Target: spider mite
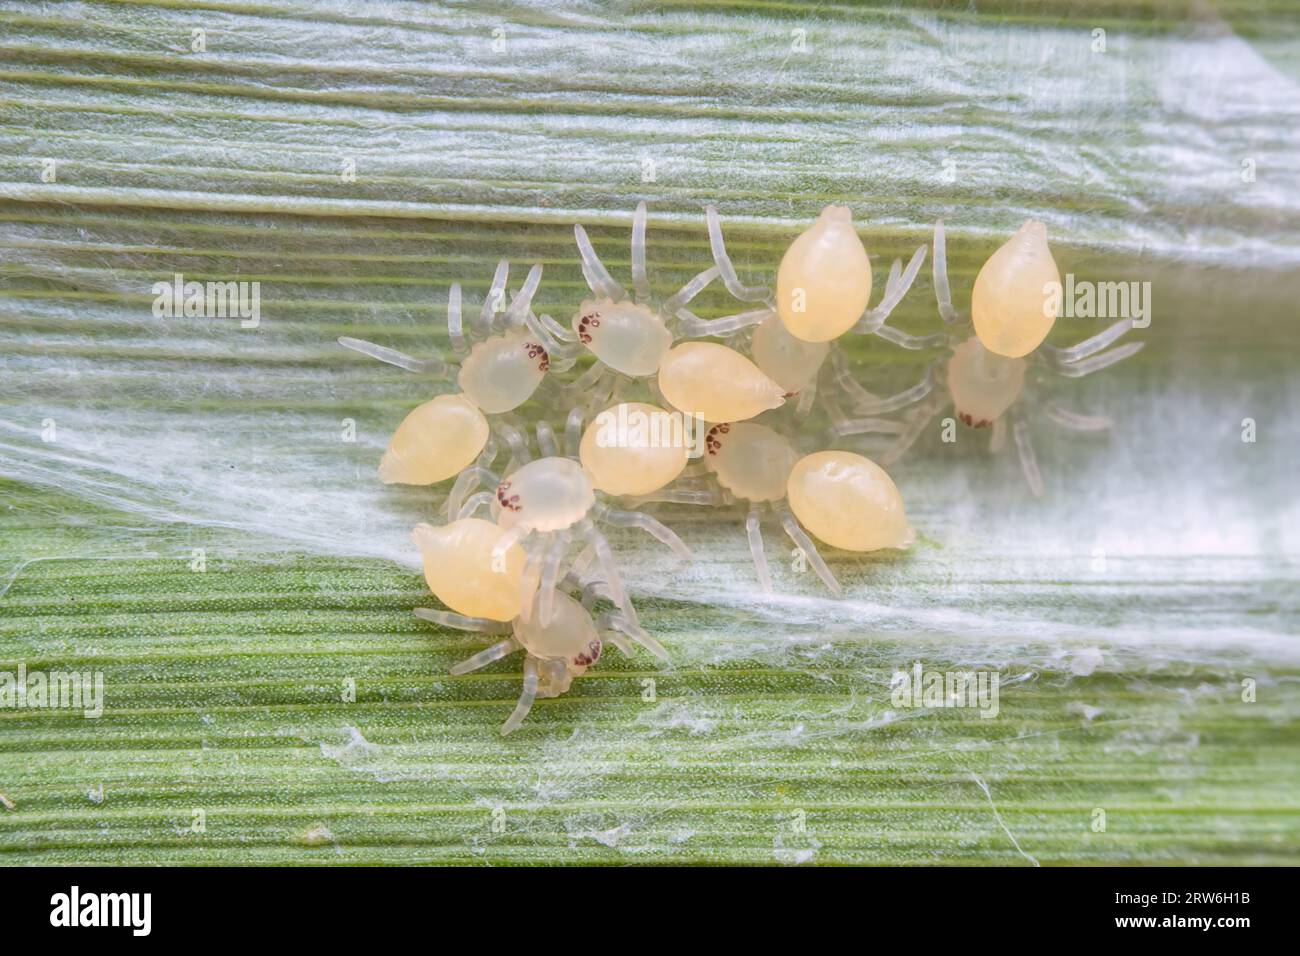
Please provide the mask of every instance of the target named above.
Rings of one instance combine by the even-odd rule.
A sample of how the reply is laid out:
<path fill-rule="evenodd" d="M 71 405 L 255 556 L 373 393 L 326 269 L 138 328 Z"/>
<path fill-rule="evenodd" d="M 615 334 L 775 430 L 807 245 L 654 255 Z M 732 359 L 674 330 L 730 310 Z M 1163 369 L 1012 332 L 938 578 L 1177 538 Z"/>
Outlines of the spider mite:
<path fill-rule="evenodd" d="M 448 296 L 447 327 L 452 350 L 461 358 L 457 364 L 434 359 L 419 360 L 399 351 L 348 336 L 337 340 L 345 347 L 406 370 L 446 378 L 455 376 L 460 393 L 439 396 L 413 409 L 399 425 L 380 464 L 379 475 L 384 482 L 421 485 L 434 484 L 458 474 L 477 459 L 489 441 L 490 430 L 486 416 L 509 412 L 524 404 L 536 391 L 558 355 L 564 368 L 573 362 L 551 331 L 560 327 L 550 317 L 533 315 L 530 306 L 541 280 L 541 266 L 534 266 L 514 299 L 501 311 L 495 307 L 505 302 L 509 263 L 501 261 L 479 315 L 468 332 L 463 326 L 460 284 L 453 284 Z"/>
<path fill-rule="evenodd" d="M 736 333 L 742 321 L 755 327 L 749 334 L 749 351 L 760 370 L 782 386 L 789 397 L 798 396 L 796 420 L 808 417 L 820 391 L 827 396 L 823 404 L 832 421 L 844 417 L 840 407 L 841 392 L 851 398 L 864 393 L 844 372 L 845 358 L 836 341 L 846 333 L 869 334 L 882 326 L 913 284 L 926 255 L 925 246 L 918 247 L 905 269 L 899 259 L 893 262 L 878 306 L 868 309 L 873 284 L 871 260 L 854 227 L 848 207 L 827 205 L 816 221 L 794 240 L 781 259 L 775 288 L 743 286 L 726 250 L 717 210 L 711 205 L 706 210 L 712 254 L 725 287 L 738 299 L 765 303 L 765 308 L 705 324 L 716 334 Z M 819 375 L 829 358 L 835 373 L 819 384 Z"/>
<path fill-rule="evenodd" d="M 641 202 L 634 213 L 631 248 L 633 291 L 631 298 L 613 278 L 598 257 L 581 225 L 574 226 L 584 275 L 593 295 L 582 303 L 572 322 L 574 334 L 598 361 L 569 388 L 569 396 L 597 395 L 595 404 L 608 395 L 618 375 L 644 380 L 675 409 L 688 414 L 701 412 L 710 420 L 742 420 L 783 404 L 786 392 L 741 353 L 719 343 L 675 342 L 679 338 L 716 334 L 751 323 L 749 313 L 706 322 L 685 308 L 718 274 L 716 267 L 703 271 L 662 302 L 652 297 L 646 262 L 646 205 Z"/>
<path fill-rule="evenodd" d="M 1113 425 L 1108 417 L 1082 414 L 1063 407 L 1045 395 L 1052 376 L 1079 378 L 1107 368 L 1138 352 L 1145 343 L 1133 342 L 1109 348 L 1133 327 L 1133 319 L 1124 319 L 1072 347 L 1057 348 L 1042 341 L 1055 322 L 1044 290 L 1060 278 L 1042 222 L 1028 221 L 984 263 L 976 279 L 972 300 L 972 317 L 967 321 L 953 308 L 946 269 L 946 239 L 942 220 L 935 226 L 933 272 L 938 311 L 950 331 L 916 337 L 884 325 L 874 334 L 907 349 L 944 348 L 945 354 L 933 362 L 920 382 L 895 396 L 856 402 L 855 410 L 869 417 L 916 406 L 892 446 L 879 457 L 884 465 L 895 463 L 939 414 L 952 405 L 959 420 L 969 427 L 990 430 L 990 447 L 996 451 L 1004 445 L 1009 426 L 1027 484 L 1034 495 L 1042 495 L 1043 486 L 1031 435 L 1031 414 L 1041 414 L 1060 427 L 1079 432 L 1104 431 Z M 879 418 L 837 421 L 833 429 L 840 436 L 878 431 Z"/>
<path fill-rule="evenodd" d="M 841 587 L 804 529 L 835 548 L 860 552 L 910 546 L 915 536 L 907 521 L 901 495 L 888 475 L 870 460 L 848 452 L 827 451 L 800 457 L 789 439 L 766 425 L 750 422 L 718 424 L 708 432 L 706 461 L 720 484 L 731 496 L 750 503 L 745 525 L 752 557 L 762 589 L 770 593 L 772 586 L 761 534 L 763 510 L 770 509 L 826 586 L 836 595 L 842 594 Z"/>

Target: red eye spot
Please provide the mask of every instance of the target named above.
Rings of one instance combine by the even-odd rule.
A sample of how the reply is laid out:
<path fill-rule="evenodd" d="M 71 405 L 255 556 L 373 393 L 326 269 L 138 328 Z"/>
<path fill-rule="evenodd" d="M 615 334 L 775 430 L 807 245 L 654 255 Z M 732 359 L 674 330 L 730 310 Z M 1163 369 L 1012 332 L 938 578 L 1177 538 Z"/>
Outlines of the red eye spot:
<path fill-rule="evenodd" d="M 576 655 L 573 660 L 574 664 L 580 666 L 589 666 L 597 661 L 601 655 L 602 649 L 601 642 L 597 639 L 593 639 L 589 644 L 587 650 Z"/>
<path fill-rule="evenodd" d="M 529 342 L 525 342 L 524 346 L 527 356 L 531 359 L 540 359 L 538 366 L 539 370 L 545 372 L 549 370 L 549 356 L 544 347 L 537 343 Z"/>
<path fill-rule="evenodd" d="M 519 502 L 519 494 L 507 496 L 506 493 L 512 484 L 506 480 L 501 482 L 498 486 L 496 492 L 497 501 L 502 508 L 517 512 L 523 509 Z"/>
<path fill-rule="evenodd" d="M 724 434 L 729 433 L 730 429 L 729 423 L 722 423 L 712 427 L 706 434 L 706 445 L 707 453 L 712 456 L 717 454 L 721 447 L 721 442 L 718 436 Z"/>
<path fill-rule="evenodd" d="M 600 313 L 594 312 L 582 316 L 579 323 L 578 334 L 580 341 L 588 345 L 592 340 L 590 330 L 600 326 Z"/>

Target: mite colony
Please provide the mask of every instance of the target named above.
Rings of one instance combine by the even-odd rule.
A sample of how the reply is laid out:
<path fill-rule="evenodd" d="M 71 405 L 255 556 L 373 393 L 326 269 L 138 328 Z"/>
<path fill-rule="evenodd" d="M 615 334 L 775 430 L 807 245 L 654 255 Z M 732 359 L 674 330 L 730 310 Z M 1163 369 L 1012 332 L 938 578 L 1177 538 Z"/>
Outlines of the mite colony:
<path fill-rule="evenodd" d="M 418 358 L 346 336 L 341 345 L 410 371 L 455 378 L 459 391 L 434 398 L 411 411 L 398 427 L 378 468 L 384 482 L 430 486 L 454 478 L 441 525 L 419 524 L 413 532 L 430 590 L 450 610 L 416 609 L 416 616 L 452 628 L 503 636 L 500 641 L 451 669 L 465 674 L 522 649 L 523 693 L 501 732 L 518 728 L 537 696 L 556 697 L 600 657 L 606 641 L 630 656 L 637 644 L 666 661 L 664 648 L 642 629 L 601 526 L 639 528 L 689 561 L 691 553 L 674 532 L 651 515 L 623 507 L 658 501 L 706 505 L 746 503 L 745 527 L 760 586 L 772 590 L 760 529 L 764 513 L 772 513 L 822 581 L 837 596 L 842 590 L 812 540 L 853 552 L 906 548 L 915 540 L 898 489 L 885 471 L 949 405 L 967 426 L 990 429 L 995 450 L 1010 428 L 1027 482 L 1036 495 L 1042 491 L 1026 413 L 1032 407 L 1066 428 L 1085 431 L 1109 428 L 1110 420 L 1071 412 L 1033 394 L 1043 371 L 1076 378 L 1109 366 L 1140 349 L 1141 342 L 1108 348 L 1133 326 L 1128 318 L 1070 349 L 1043 344 L 1056 318 L 1045 291 L 1061 279 L 1042 222 L 1028 221 L 984 263 L 974 283 L 968 321 L 951 304 L 942 221 L 935 227 L 932 269 L 943 333 L 913 337 L 885 324 L 911 286 L 927 255 L 922 245 L 905 268 L 896 260 L 874 309 L 871 262 L 845 207 L 830 206 L 791 244 L 779 265 L 775 289 L 742 285 L 726 251 L 716 209 L 706 209 L 713 264 L 664 300 L 653 297 L 646 264 L 646 205 L 641 203 L 632 222 L 630 295 L 606 270 L 580 224 L 574 230 L 590 297 L 582 302 L 568 328 L 531 308 L 543 271 L 535 264 L 514 296 L 507 296 L 508 263 L 499 264 L 482 308 L 466 328 L 459 285 L 450 287 L 446 325 L 456 363 Z M 873 334 L 906 349 L 943 349 L 917 385 L 890 397 L 875 396 L 858 383 L 836 341 L 846 334 Z M 891 437 L 878 463 L 844 450 L 797 451 L 809 415 L 818 407 L 829 417 L 831 438 L 872 433 Z M 610 429 L 610 422 L 681 421 L 706 422 L 703 462 L 692 464 L 690 442 L 645 441 L 645 431 Z M 716 278 L 735 299 L 758 307 L 712 321 L 699 318 L 687 305 Z M 537 394 L 543 407 L 568 413 L 561 436 L 541 420 L 532 440 L 513 413 Z M 560 377 L 588 353 L 591 367 L 566 383 Z M 508 460 L 499 474 L 491 470 L 503 453 Z"/>

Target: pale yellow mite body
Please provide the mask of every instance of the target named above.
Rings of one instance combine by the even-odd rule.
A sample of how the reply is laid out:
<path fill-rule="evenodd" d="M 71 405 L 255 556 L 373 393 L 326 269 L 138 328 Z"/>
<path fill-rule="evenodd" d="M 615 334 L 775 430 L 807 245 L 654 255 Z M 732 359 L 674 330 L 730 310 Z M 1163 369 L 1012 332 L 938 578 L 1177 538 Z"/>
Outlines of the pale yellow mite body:
<path fill-rule="evenodd" d="M 706 435 L 706 460 L 718 483 L 733 496 L 749 502 L 750 506 L 745 522 L 747 538 L 760 585 L 764 592 L 772 592 L 771 578 L 762 538 L 761 523 L 764 510 L 770 510 L 776 515 L 787 534 L 806 558 L 809 565 L 833 594 L 842 594 L 840 585 L 786 501 L 789 476 L 799 457 L 789 439 L 765 425 L 749 422 L 715 424 Z"/>
<path fill-rule="evenodd" d="M 528 329 L 520 328 L 475 344 L 463 362 L 457 380 L 462 392 L 484 412 L 494 414 L 508 412 L 520 406 L 530 398 L 540 384 L 549 366 L 549 355 Z"/>
<path fill-rule="evenodd" d="M 542 267 L 536 264 L 506 310 L 497 312 L 496 306 L 505 300 L 509 266 L 500 261 L 477 322 L 468 336 L 464 327 L 460 286 L 454 283 L 449 290 L 447 313 L 448 336 L 453 352 L 462 357 L 456 377 L 462 394 L 440 396 L 413 409 L 399 425 L 379 466 L 380 478 L 387 483 L 423 485 L 438 483 L 463 471 L 486 447 L 490 433 L 484 414 L 501 414 L 518 408 L 533 396 L 551 365 L 551 357 L 542 339 L 556 323 L 544 314 L 540 319 L 531 313 L 531 304 L 541 279 Z M 438 358 L 421 360 L 394 349 L 368 341 L 345 336 L 338 343 L 354 351 L 414 373 L 449 377 L 457 365 Z M 471 339 L 480 336 L 487 336 L 471 346 Z"/>
<path fill-rule="evenodd" d="M 568 690 L 574 677 L 579 676 L 601 656 L 602 644 L 591 614 L 577 601 L 560 591 L 554 597 L 555 606 L 550 624 L 542 625 L 540 613 L 515 622 L 515 636 L 529 654 L 542 662 L 540 683 L 538 695 L 542 697 L 556 697 Z"/>
<path fill-rule="evenodd" d="M 914 542 L 915 533 L 908 522 L 901 494 L 886 472 L 869 459 L 845 451 L 823 451 L 806 456 L 795 464 L 789 475 L 787 493 L 791 509 L 806 529 L 829 545 L 846 550 L 864 552 L 887 548 L 906 548 Z"/>
<path fill-rule="evenodd" d="M 658 386 L 665 399 L 675 408 L 687 414 L 699 414 L 710 423 L 741 421 L 783 405 L 786 393 L 782 387 L 766 375 L 749 359 L 727 346 L 705 342 L 687 342 L 672 348 L 659 367 Z"/>
<path fill-rule="evenodd" d="M 529 462 L 510 474 L 498 485 L 492 509 L 498 525 L 506 529 L 515 529 L 520 533 L 557 531 L 569 528 L 584 518 L 595 504 L 595 495 L 590 479 L 579 464 L 567 458 L 547 457 Z"/>
<path fill-rule="evenodd" d="M 1059 292 L 1054 298 L 1051 288 L 1060 289 L 1061 276 L 1048 245 L 1046 227 L 1041 221 L 1031 220 L 1024 223 L 1012 237 L 989 257 L 977 275 L 972 292 L 971 315 L 976 335 L 989 351 L 1008 358 L 1020 358 L 1030 353 L 1045 340 L 1055 321 Z"/>
<path fill-rule="evenodd" d="M 433 484 L 454 476 L 473 463 L 488 442 L 490 428 L 480 408 L 462 394 L 440 396 L 415 408 L 399 424 L 379 465 L 379 475 L 384 482 L 419 485 Z"/>
<path fill-rule="evenodd" d="M 643 403 L 622 403 L 599 414 L 588 426 L 582 437 L 579 452 L 580 461 L 595 488 L 610 495 L 625 496 L 647 495 L 666 487 L 682 473 L 689 459 L 690 449 L 680 426 L 681 417 L 655 406 Z"/>
<path fill-rule="evenodd" d="M 1109 417 L 1076 413 L 1039 392 L 1042 384 L 1029 376 L 1030 368 L 1072 378 L 1087 376 L 1120 362 L 1143 348 L 1141 341 L 1111 347 L 1136 325 L 1132 318 L 1124 318 L 1088 338 L 1065 348 L 1045 343 L 1061 304 L 1060 274 L 1049 247 L 1043 222 L 1029 220 L 985 262 L 976 279 L 972 295 L 971 335 L 952 299 L 947 272 L 946 233 L 942 219 L 934 225 L 933 285 L 939 316 L 951 331 L 918 337 L 884 326 L 874 333 L 909 350 L 946 346 L 950 354 L 936 361 L 918 384 L 891 397 L 857 407 L 866 414 L 900 410 L 914 403 L 918 406 L 896 441 L 879 455 L 886 466 L 899 459 L 951 403 L 961 421 L 974 428 L 992 428 L 988 447 L 997 452 L 1011 438 L 1030 492 L 1041 496 L 1043 483 L 1031 435 L 1031 415 L 1041 414 L 1056 425 L 1077 432 L 1105 431 L 1113 424 Z M 870 431 L 874 422 L 863 418 L 861 430 L 851 421 L 835 430 L 842 436 Z"/>
<path fill-rule="evenodd" d="M 736 497 L 753 502 L 774 502 L 785 498 L 788 476 L 799 456 L 787 438 L 767 426 L 746 422 L 719 424 L 711 429 L 706 439 L 708 467 L 716 476 L 720 484 Z"/>
<path fill-rule="evenodd" d="M 553 614 L 544 624 L 538 607 L 532 607 L 532 613 L 514 619 L 508 624 L 500 624 L 491 620 L 457 615 L 430 609 L 415 609 L 416 617 L 461 630 L 511 635 L 450 668 L 451 675 L 458 676 L 477 670 L 520 650 L 525 651 L 523 688 L 515 708 L 500 730 L 504 736 L 519 726 L 530 711 L 536 698 L 554 698 L 569 690 L 575 677 L 580 676 L 601 657 L 603 646 L 601 627 L 584 605 L 563 592 L 552 593 Z M 604 633 L 617 645 L 630 653 L 630 648 L 614 631 L 614 625 L 606 620 Z M 531 603 L 538 604 L 541 596 L 535 596 Z"/>
<path fill-rule="evenodd" d="M 958 417 L 967 425 L 979 428 L 991 426 L 1007 412 L 1020 396 L 1025 386 L 1026 362 L 1021 358 L 1006 358 L 991 352 L 984 347 L 978 337 L 972 337 L 956 347 L 947 363 L 947 383 Z"/>
<path fill-rule="evenodd" d="M 807 342 L 828 342 L 844 334 L 861 318 L 867 307 L 872 289 L 872 273 L 868 255 L 853 226 L 849 208 L 840 206 L 827 206 L 813 225 L 794 240 L 782 259 L 777 277 L 776 304 L 781 321 L 792 335 Z"/>
<path fill-rule="evenodd" d="M 509 533 L 497 524 L 479 518 L 464 518 L 439 527 L 423 523 L 416 526 L 411 537 L 421 551 L 425 578 L 432 592 L 448 607 L 460 614 L 495 621 L 509 621 L 521 615 L 524 595 L 523 578 L 526 555 L 518 543 L 509 543 L 500 556 L 494 556 L 494 552 Z"/>
<path fill-rule="evenodd" d="M 766 310 L 744 313 L 718 320 L 702 320 L 685 307 L 720 274 L 716 266 L 700 273 L 662 302 L 653 301 L 646 262 L 646 203 L 641 202 L 634 213 L 631 245 L 632 297 L 609 274 L 580 225 L 574 227 L 584 276 L 593 295 L 584 301 L 570 323 L 575 338 L 600 361 L 582 381 L 593 390 L 608 370 L 634 378 L 658 377 L 658 386 L 665 399 L 680 411 L 690 414 L 702 413 L 707 421 L 744 420 L 783 403 L 785 390 L 761 372 L 750 360 L 724 344 L 691 342 L 673 348 L 674 334 L 690 337 L 730 333 L 754 323 Z"/>
<path fill-rule="evenodd" d="M 671 346 L 673 337 L 660 316 L 647 307 L 627 300 L 615 302 L 607 298 L 584 300 L 572 321 L 572 327 L 580 342 L 587 346 L 599 360 L 619 372 L 637 378 L 654 375 Z"/>
<path fill-rule="evenodd" d="M 524 328 L 490 338 L 474 346 L 463 363 L 457 378 L 463 394 L 440 396 L 415 408 L 398 426 L 381 461 L 379 472 L 383 482 L 421 485 L 433 484 L 457 475 L 476 459 L 487 443 L 490 430 L 484 413 L 495 414 L 510 411 L 525 403 L 536 390 L 548 368 L 547 353 Z"/>

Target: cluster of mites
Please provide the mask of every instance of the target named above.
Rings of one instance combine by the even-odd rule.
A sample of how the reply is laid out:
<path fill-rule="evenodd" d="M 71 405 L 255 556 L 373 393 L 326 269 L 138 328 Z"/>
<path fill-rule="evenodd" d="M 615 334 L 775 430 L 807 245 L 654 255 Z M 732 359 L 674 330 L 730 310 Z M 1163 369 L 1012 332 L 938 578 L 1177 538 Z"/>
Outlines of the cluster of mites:
<path fill-rule="evenodd" d="M 716 210 L 707 209 L 713 264 L 665 299 L 653 296 L 646 264 L 646 210 L 643 202 L 633 218 L 630 294 L 609 275 L 581 226 L 574 227 L 584 276 L 592 292 L 566 327 L 531 308 L 543 271 L 535 265 L 514 295 L 507 292 L 508 265 L 500 263 L 481 309 L 466 328 L 459 285 L 448 293 L 448 335 L 458 361 L 421 360 L 373 343 L 343 337 L 342 345 L 410 371 L 455 378 L 460 392 L 441 395 L 415 408 L 399 425 L 378 468 L 384 482 L 430 486 L 454 478 L 442 525 L 419 524 L 414 531 L 429 588 L 449 610 L 417 609 L 417 616 L 453 628 L 501 636 L 502 640 L 451 669 L 461 675 L 520 650 L 525 653 L 523 691 L 502 733 L 516 729 L 537 697 L 557 697 L 599 657 L 606 641 L 629 655 L 636 643 L 666 661 L 665 649 L 642 629 L 600 525 L 643 529 L 688 561 L 691 553 L 672 530 L 636 507 L 645 502 L 748 505 L 745 527 L 760 586 L 772 590 L 759 525 L 770 511 L 832 593 L 841 588 L 812 541 L 856 552 L 909 547 L 914 538 L 899 491 L 885 471 L 949 405 L 968 426 L 990 429 L 995 449 L 1010 431 L 1031 490 L 1042 491 L 1026 414 L 1032 409 L 1067 428 L 1084 431 L 1108 428 L 1109 419 L 1070 412 L 1045 397 L 1027 401 L 1047 371 L 1075 378 L 1106 367 L 1139 349 L 1141 342 L 1110 348 L 1132 325 L 1128 319 L 1069 349 L 1044 344 L 1057 315 L 1045 302 L 1045 289 L 1061 280 L 1041 221 L 1028 221 L 986 261 L 975 279 L 968 319 L 950 301 L 942 221 L 935 228 L 932 267 L 942 333 L 913 337 L 885 324 L 925 262 L 926 246 L 919 247 L 906 267 L 894 261 L 879 304 L 870 308 L 873 269 L 846 207 L 831 206 L 791 244 L 780 264 L 774 289 L 742 285 L 726 251 Z M 906 349 L 943 349 L 918 384 L 890 397 L 873 394 L 856 381 L 836 340 L 847 334 L 873 334 Z M 691 462 L 691 441 L 608 441 L 611 422 L 707 422 L 702 460 Z M 817 406 L 830 421 L 827 445 L 849 435 L 873 434 L 888 444 L 875 461 L 847 451 L 821 450 L 803 456 L 795 446 Z M 722 318 L 702 320 L 687 305 L 717 278 L 734 298 L 756 307 Z M 568 413 L 561 435 L 542 421 L 532 441 L 516 411 L 536 395 L 543 406 Z M 588 353 L 591 367 L 567 382 L 560 378 Z M 491 470 L 502 454 L 508 459 L 500 474 Z"/>

